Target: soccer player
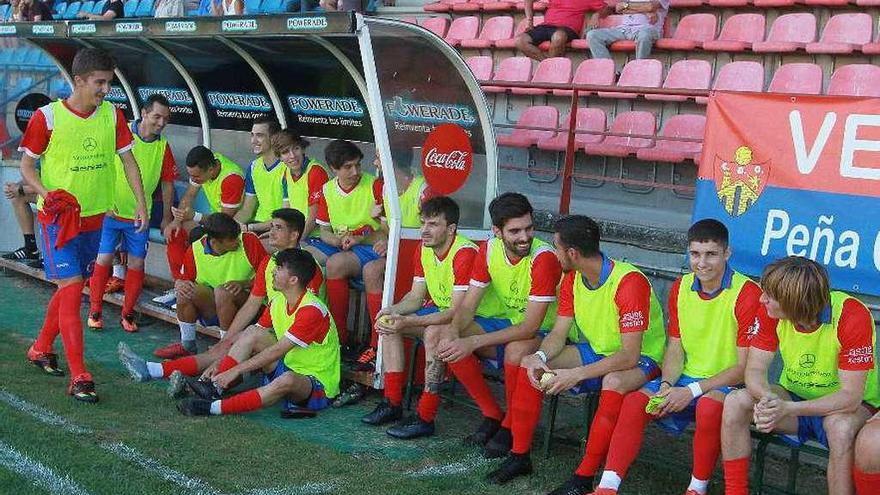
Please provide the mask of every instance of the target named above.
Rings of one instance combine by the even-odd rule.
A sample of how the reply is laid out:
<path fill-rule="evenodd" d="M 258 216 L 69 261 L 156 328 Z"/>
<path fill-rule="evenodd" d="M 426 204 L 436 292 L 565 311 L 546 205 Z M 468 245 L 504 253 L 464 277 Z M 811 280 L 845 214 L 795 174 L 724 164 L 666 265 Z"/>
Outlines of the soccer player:
<path fill-rule="evenodd" d="M 854 482 L 857 495 L 880 495 L 880 413 L 876 413 L 861 430 L 857 438 L 855 449 L 855 463 L 853 473 Z"/>
<path fill-rule="evenodd" d="M 104 219 L 100 245 L 94 271 L 89 281 L 90 295 L 90 310 L 87 324 L 89 328 L 99 330 L 103 328 L 102 308 L 104 293 L 117 245 L 122 241 L 122 249 L 127 255 L 127 271 L 124 286 L 124 300 L 120 323 L 125 332 L 136 332 L 138 328 L 134 320 L 134 309 L 143 287 L 144 275 L 144 262 L 149 242 L 149 230 L 138 231 L 133 219 L 136 209 L 136 205 L 122 168 L 117 166 L 113 209 Z M 170 120 L 170 106 L 168 100 L 159 93 L 149 97 L 141 110 L 141 119 L 133 122 L 130 127 L 135 140 L 132 151 L 140 168 L 140 175 L 147 195 L 147 212 L 152 210 L 152 193 L 161 182 L 161 187 L 164 211 L 162 221 L 163 227 L 172 221 L 171 204 L 173 200 L 176 165 L 169 145 L 161 133 Z"/>
<path fill-rule="evenodd" d="M 305 154 L 305 150 L 310 144 L 293 131 L 285 129 L 273 135 L 272 144 L 274 150 L 286 167 L 281 183 L 282 193 L 282 200 L 285 206 L 299 210 L 306 216 L 304 234 L 307 239 L 320 239 L 320 231 L 316 222 L 318 205 L 323 186 L 328 182 L 329 176 L 322 165 Z"/>
<path fill-rule="evenodd" d="M 242 226 L 243 232 L 252 231 L 258 233 L 266 232 L 269 228 L 269 221 L 274 210 L 282 207 L 282 197 L 281 182 L 285 172 L 285 168 L 281 163 L 271 144 L 273 136 L 280 131 L 280 126 L 276 119 L 266 116 L 260 116 L 255 119 L 252 125 L 251 136 L 252 151 L 258 156 L 252 162 L 245 175 L 245 197 L 241 209 L 235 214 L 235 218 Z"/>
<path fill-rule="evenodd" d="M 460 210 L 454 200 L 445 196 L 438 196 L 425 201 L 421 211 L 421 233 L 422 245 L 419 256 L 414 259 L 414 274 L 411 290 L 397 303 L 381 310 L 376 321 L 377 331 L 383 335 L 383 366 L 385 399 L 381 401 L 374 411 L 362 418 L 363 423 L 378 426 L 400 419 L 402 415 L 402 393 L 404 378 L 404 354 L 403 335 L 423 337 L 425 328 L 432 325 L 448 324 L 459 307 L 468 287 L 473 262 L 478 250 L 476 245 L 457 233 Z M 434 421 L 439 403 L 439 388 L 443 379 L 445 364 L 435 358 L 436 340 L 425 341 L 426 371 L 425 388 L 418 405 L 418 415 L 388 430 L 391 436 L 406 439 L 432 435 L 434 431 Z"/>
<path fill-rule="evenodd" d="M 72 63 L 73 93 L 68 99 L 55 101 L 37 110 L 29 122 L 21 143 L 21 171 L 23 179 L 38 195 L 38 218 L 41 224 L 45 274 L 59 287 L 48 304 L 44 323 L 35 342 L 28 351 L 26 358 L 48 374 L 62 376 L 52 349 L 55 338 L 60 332 L 71 376 L 68 393 L 81 402 L 97 402 L 98 398 L 92 377 L 86 369 L 83 357 L 83 335 L 80 306 L 84 277 L 88 276 L 97 254 L 104 214 L 113 207 L 114 156 L 120 154 L 127 179 L 135 198 L 134 219 L 140 231 L 149 228 L 143 189 L 137 163 L 131 152 L 132 136 L 122 113 L 104 100 L 114 76 L 115 62 L 110 54 L 101 49 L 85 48 L 77 52 Z M 36 159 L 42 160 L 39 174 L 35 171 Z"/>
<path fill-rule="evenodd" d="M 242 233 L 238 224 L 231 216 L 221 213 L 214 213 L 205 217 L 203 224 L 205 235 L 190 245 L 185 254 L 181 274 L 174 284 L 178 299 L 176 312 L 180 330 L 180 341 L 158 349 L 154 353 L 158 358 L 169 359 L 196 354 L 196 323 L 197 317 L 208 324 L 217 324 L 224 330 L 228 329 L 239 309 L 248 297 L 248 291 L 263 260 L 267 255 L 258 237 L 252 233 Z"/>
<path fill-rule="evenodd" d="M 647 278 L 633 265 L 606 256 L 600 249 L 600 228 L 593 219 L 580 215 L 571 215 L 556 221 L 554 238 L 556 255 L 566 274 L 560 286 L 559 305 L 552 331 L 542 340 L 535 339 L 531 349 L 537 352 L 521 359 L 520 366 L 514 369 L 515 389 L 509 404 L 513 442 L 510 456 L 495 470 L 488 474 L 491 483 L 504 483 L 518 476 L 531 474 L 532 466 L 529 454 L 534 432 L 540 418 L 543 393 L 558 394 L 571 389 L 578 393 L 601 389 L 599 409 L 591 429 L 585 457 L 581 467 L 588 482 L 602 458 L 624 394 L 637 389 L 658 373 L 657 363 L 662 355 L 665 339 L 661 307 Z"/>
<path fill-rule="evenodd" d="M 748 475 L 751 444 L 748 425 L 753 421 L 757 430 L 765 433 L 778 432 L 795 445 L 813 439 L 830 449 L 827 472 L 828 492 L 833 495 L 853 493 L 852 465 L 856 434 L 880 404 L 880 389 L 874 357 L 875 329 L 871 313 L 860 301 L 840 291 L 831 291 L 825 267 L 807 258 L 791 256 L 775 261 L 765 268 L 761 278 L 762 293 L 758 333 L 752 339 L 745 372 L 745 388 L 730 393 L 725 400 L 721 435 L 726 495 L 743 495 L 748 493 Z M 777 349 L 781 356 L 783 367 L 778 385 L 769 385 L 767 374 Z"/>
<path fill-rule="evenodd" d="M 535 338 L 540 329 L 549 328 L 555 311 L 557 288 L 561 273 L 561 266 L 550 245 L 534 237 L 533 208 L 523 194 L 507 192 L 494 199 L 488 206 L 495 236 L 482 247 L 474 261 L 470 284 L 459 311 L 455 313 L 452 324 L 427 327 L 426 340 L 437 341 L 436 358 L 445 362 L 479 407 L 484 418 L 479 428 L 464 440 L 469 443 L 485 447 L 484 456 L 498 457 L 508 453 L 511 444 L 510 415 L 504 416 L 484 378 L 478 356 L 504 362 L 505 394 L 508 407 L 515 392 L 518 364 L 525 355 L 534 351 L 537 346 Z M 478 309 L 491 317 L 475 316 Z"/>
<path fill-rule="evenodd" d="M 214 415 L 242 413 L 257 410 L 286 398 L 283 414 L 310 416 L 329 405 L 329 399 L 337 396 L 340 379 L 340 347 L 335 325 L 324 303 L 312 292 L 307 289 L 307 283 L 314 277 L 316 266 L 311 254 L 299 249 L 287 249 L 275 254 L 276 266 L 273 279 L 274 289 L 280 292 L 273 299 L 257 325 L 249 327 L 235 343 L 221 362 L 217 374 L 213 376 L 215 399 L 189 398 L 178 403 L 178 409 L 185 415 Z M 216 392 L 227 389 L 239 380 L 243 373 L 261 370 L 267 375 L 262 386 L 221 400 Z"/>
<path fill-rule="evenodd" d="M 23 180 L 18 182 L 8 182 L 4 184 L 4 195 L 10 202 L 24 239 L 24 245 L 20 248 L 3 255 L 3 259 L 9 260 L 37 262 L 41 258 L 36 239 L 34 227 L 34 216 L 29 203 L 36 203 L 36 195 L 31 187 Z"/>
<path fill-rule="evenodd" d="M 645 427 L 654 418 L 666 430 L 679 434 L 692 422 L 697 422 L 693 442 L 693 472 L 685 495 L 705 495 L 710 477 L 719 457 L 722 408 L 725 395 L 742 382 L 750 337 L 757 328 L 756 319 L 761 291 L 756 283 L 731 269 L 727 262 L 730 256 L 727 227 L 715 219 L 703 219 L 692 225 L 688 232 L 688 253 L 691 272 L 675 281 L 670 289 L 669 302 L 669 341 L 663 357 L 661 376 L 647 383 L 641 390 L 627 394 L 623 400 L 619 417 L 614 428 L 601 481 L 594 494 L 607 495 L 615 494 L 640 448 Z M 584 494 L 593 490 L 587 480 L 577 474 L 553 494 Z M 656 408 L 652 413 L 645 411 L 651 399 Z"/>

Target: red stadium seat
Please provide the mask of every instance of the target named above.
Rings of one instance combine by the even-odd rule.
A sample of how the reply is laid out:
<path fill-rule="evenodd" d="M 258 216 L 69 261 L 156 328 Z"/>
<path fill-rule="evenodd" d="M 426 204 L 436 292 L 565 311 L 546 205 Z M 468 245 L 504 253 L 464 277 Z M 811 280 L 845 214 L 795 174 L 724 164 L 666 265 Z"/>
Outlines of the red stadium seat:
<path fill-rule="evenodd" d="M 454 4 L 467 2 L 467 0 L 441 0 L 441 1 L 425 5 L 422 9 L 428 12 L 444 13 L 451 11 L 452 7 Z"/>
<path fill-rule="evenodd" d="M 456 17 L 451 24 L 446 34 L 445 39 L 451 46 L 459 46 L 462 40 L 474 40 L 478 35 L 480 21 L 478 16 Z"/>
<path fill-rule="evenodd" d="M 804 2 L 801 0 L 753 0 L 754 6 L 758 8 L 785 7 L 793 6 L 797 4 L 801 4 Z"/>
<path fill-rule="evenodd" d="M 697 7 L 703 5 L 703 0 L 670 0 L 670 4 L 669 4 L 671 8 L 678 8 Z"/>
<path fill-rule="evenodd" d="M 418 25 L 418 21 L 417 18 L 410 16 L 405 16 L 398 19 L 402 22 L 403 22 L 414 24 Z"/>
<path fill-rule="evenodd" d="M 675 163 L 680 163 L 688 159 L 693 160 L 702 148 L 702 142 L 692 142 L 657 139 L 654 147 L 637 150 L 636 154 L 639 159 L 646 161 L 655 161 Z M 704 115 L 686 114 L 680 114 L 669 117 L 659 135 L 667 137 L 703 139 L 706 119 Z"/>
<path fill-rule="evenodd" d="M 739 7 L 743 7 L 749 5 L 749 0 L 708 0 L 708 4 L 713 7 L 724 8 Z"/>
<path fill-rule="evenodd" d="M 712 89 L 717 90 L 746 91 L 759 92 L 763 91 L 764 81 L 764 68 L 762 64 L 752 61 L 737 61 L 726 64 L 719 70 Z M 698 104 L 706 104 L 707 98 L 702 97 L 697 97 L 696 100 Z"/>
<path fill-rule="evenodd" d="M 852 64 L 839 67 L 835 70 L 830 79 L 827 92 L 828 95 L 863 96 L 877 97 L 880 96 L 880 85 L 877 84 L 880 79 L 880 67 L 870 64 Z"/>
<path fill-rule="evenodd" d="M 816 95 L 821 93 L 823 80 L 823 73 L 821 67 L 815 64 L 809 63 L 791 63 L 783 65 L 776 69 L 767 91 L 771 93 L 792 93 Z"/>
<path fill-rule="evenodd" d="M 570 82 L 571 78 L 571 59 L 564 57 L 555 57 L 542 60 L 538 65 L 531 79 L 531 83 L 549 83 L 566 84 Z M 534 88 L 511 88 L 512 94 L 531 95 L 549 94 L 553 90 Z"/>
<path fill-rule="evenodd" d="M 793 52 L 816 40 L 816 19 L 812 13 L 793 13 L 783 15 L 777 18 L 772 25 L 766 41 L 756 42 L 752 45 L 752 50 L 759 53 L 776 52 Z"/>
<path fill-rule="evenodd" d="M 717 24 L 717 20 L 714 14 L 703 13 L 686 15 L 679 21 L 674 34 L 671 38 L 659 38 L 655 44 L 656 48 L 671 50 L 691 50 L 701 47 L 704 42 L 715 39 Z"/>
<path fill-rule="evenodd" d="M 607 136 L 600 143 L 587 143 L 584 147 L 586 153 L 593 155 L 624 157 L 636 153 L 638 149 L 646 148 L 653 145 L 653 138 L 635 137 L 633 136 L 653 136 L 656 128 L 656 118 L 653 113 L 642 111 L 627 111 L 617 116 L 609 130 L 609 133 L 620 134 L 620 136 Z"/>
<path fill-rule="evenodd" d="M 724 22 L 720 34 L 716 40 L 704 42 L 702 48 L 709 51 L 740 52 L 751 48 L 752 44 L 763 40 L 765 28 L 765 18 L 763 14 L 746 13 L 733 15 Z"/>
<path fill-rule="evenodd" d="M 581 149 L 587 144 L 596 143 L 601 142 L 604 138 L 603 134 L 607 125 L 605 111 L 598 108 L 581 107 L 577 109 L 576 118 L 576 131 L 590 131 L 595 133 L 576 133 L 574 138 L 575 140 L 575 149 Z M 566 131 L 559 132 L 556 136 L 538 143 L 538 148 L 543 150 L 556 151 L 565 151 L 567 147 L 568 139 L 567 129 L 569 116 L 565 115 L 560 121 L 560 125 L 566 128 Z"/>
<path fill-rule="evenodd" d="M 511 37 L 513 29 L 513 18 L 509 16 L 492 16 L 484 23 L 478 39 L 465 39 L 461 41 L 461 48 L 490 48 L 497 40 L 508 39 Z"/>
<path fill-rule="evenodd" d="M 516 38 L 521 34 L 525 32 L 528 28 L 526 19 L 522 19 L 516 26 L 516 27 L 511 38 L 496 41 L 494 46 L 497 48 L 512 49 L 516 47 Z M 535 26 L 540 25 L 543 21 L 543 16 L 535 16 L 533 21 Z"/>
<path fill-rule="evenodd" d="M 451 10 L 456 13 L 471 13 L 469 14 L 478 13 L 482 8 L 483 0 L 467 0 L 469 1 L 453 4 Z"/>
<path fill-rule="evenodd" d="M 624 87 L 628 86 L 633 87 L 659 88 L 663 79 L 663 64 L 659 60 L 653 59 L 630 60 L 624 67 L 617 82 L 617 87 Z M 639 95 L 632 93 L 599 92 L 599 97 L 614 98 L 635 98 Z"/>
<path fill-rule="evenodd" d="M 482 11 L 487 12 L 503 12 L 510 11 L 514 10 L 515 6 L 515 2 L 511 1 L 506 1 L 491 0 L 482 2 Z"/>
<path fill-rule="evenodd" d="M 871 42 L 873 21 L 871 15 L 864 13 L 845 13 L 835 15 L 826 22 L 820 41 L 808 44 L 806 48 L 807 53 L 847 54 L 859 49 L 864 45 Z"/>
<path fill-rule="evenodd" d="M 880 0 L 856 0 L 856 5 L 863 6 L 880 6 Z"/>
<path fill-rule="evenodd" d="M 473 73 L 476 79 L 480 81 L 492 80 L 493 59 L 489 56 L 471 56 L 466 59 L 467 64 Z"/>
<path fill-rule="evenodd" d="M 521 115 L 512 133 L 508 135 L 497 135 L 497 141 L 498 145 L 511 147 L 526 148 L 552 138 L 557 134 L 558 120 L 558 110 L 550 106 L 536 106 L 526 108 Z M 535 127 L 547 130 L 524 129 L 521 127 Z"/>
<path fill-rule="evenodd" d="M 708 61 L 703 60 L 692 59 L 677 61 L 671 66 L 662 87 L 668 89 L 685 89 L 708 90 L 712 79 L 712 69 Z M 644 97 L 649 100 L 668 101 L 686 101 L 689 97 L 681 95 L 672 95 L 648 94 Z"/>
<path fill-rule="evenodd" d="M 624 16 L 622 15 L 610 15 L 600 19 L 597 28 L 603 28 L 615 27 L 622 24 Z M 587 40 L 583 37 L 571 41 L 570 46 L 574 49 L 590 50 Z M 616 42 L 615 44 L 624 42 Z M 627 41 L 629 43 L 633 42 Z"/>
<path fill-rule="evenodd" d="M 822 6 L 844 6 L 848 4 L 850 0 L 804 0 L 805 5 Z"/>
<path fill-rule="evenodd" d="M 613 59 L 587 59 L 580 63 L 575 72 L 572 82 L 573 84 L 590 85 L 602 85 L 609 86 L 613 85 L 616 75 L 615 70 L 615 65 Z M 556 89 L 552 93 L 557 96 L 571 96 L 573 91 Z M 579 93 L 583 95 L 588 93 Z"/>
<path fill-rule="evenodd" d="M 443 17 L 431 17 L 422 19 L 421 26 L 424 28 L 432 32 L 441 38 L 445 37 L 447 31 L 449 26 L 449 20 Z"/>
<path fill-rule="evenodd" d="M 526 82 L 530 79 L 532 71 L 532 60 L 526 57 L 520 56 L 518 57 L 510 57 L 502 60 L 499 65 L 496 71 L 493 79 L 494 81 L 517 82 Z M 507 88 L 492 86 L 483 86 L 483 91 L 489 93 L 498 93 L 505 92 Z"/>
<path fill-rule="evenodd" d="M 533 12 L 542 12 L 546 10 L 548 2 L 542 1 L 535 1 L 533 4 Z M 524 11 L 525 9 L 524 2 L 516 2 L 515 8 L 520 11 Z"/>
<path fill-rule="evenodd" d="M 865 44 L 861 48 L 862 53 L 869 55 L 880 55 L 880 33 L 878 33 L 878 37 L 877 41 Z"/>

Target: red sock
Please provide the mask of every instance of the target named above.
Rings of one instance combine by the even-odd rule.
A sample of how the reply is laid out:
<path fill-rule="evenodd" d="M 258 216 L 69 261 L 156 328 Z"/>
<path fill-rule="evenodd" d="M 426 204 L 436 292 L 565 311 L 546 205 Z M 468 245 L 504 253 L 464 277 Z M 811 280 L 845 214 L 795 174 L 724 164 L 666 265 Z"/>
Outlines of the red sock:
<path fill-rule="evenodd" d="M 400 406 L 402 402 L 402 391 L 404 379 L 404 373 L 400 371 L 395 372 L 384 372 L 384 395 L 388 400 L 392 406 Z"/>
<path fill-rule="evenodd" d="M 177 370 L 187 376 L 196 376 L 199 372 L 198 362 L 196 356 L 186 356 L 184 357 L 167 361 L 161 363 L 163 370 L 163 378 L 168 378 L 173 371 Z"/>
<path fill-rule="evenodd" d="M 607 453 L 613 431 L 616 424 L 623 400 L 623 394 L 610 390 L 601 390 L 599 405 L 588 434 L 588 440 L 583 459 L 575 473 L 582 476 L 594 476 Z"/>
<path fill-rule="evenodd" d="M 511 417 L 511 429 L 513 438 L 512 453 L 517 454 L 524 454 L 530 451 L 535 429 L 539 422 L 543 401 L 543 392 L 535 388 L 530 382 L 527 369 L 522 367 L 518 367 L 516 393 L 510 400 L 508 407 L 508 417 Z M 507 375 L 507 366 L 505 366 L 505 375 Z"/>
<path fill-rule="evenodd" d="M 608 471 L 614 471 L 620 478 L 624 478 L 628 470 L 638 454 L 642 443 L 644 430 L 653 417 L 644 411 L 650 397 L 641 392 L 634 392 L 626 395 L 621 406 L 620 413 L 609 444 L 607 459 L 604 469 Z"/>
<path fill-rule="evenodd" d="M 257 389 L 254 389 L 241 393 L 220 401 L 220 410 L 222 415 L 248 412 L 260 409 L 262 406 L 262 399 Z"/>
<path fill-rule="evenodd" d="M 381 309 L 382 303 L 382 293 L 366 293 L 366 302 L 369 319 L 371 323 L 370 327 L 371 329 L 370 346 L 377 349 L 378 343 L 378 334 L 375 325 L 375 321 L 378 313 Z"/>
<path fill-rule="evenodd" d="M 860 470 L 855 466 L 853 469 L 853 477 L 857 495 L 880 495 L 880 472 L 872 473 L 867 473 Z"/>
<path fill-rule="evenodd" d="M 184 229 L 180 229 L 177 233 L 167 240 L 166 251 L 170 272 L 173 279 L 177 280 L 180 276 L 184 258 L 188 247 L 189 234 Z"/>
<path fill-rule="evenodd" d="M 83 282 L 80 281 L 58 289 L 58 321 L 64 349 L 71 375 L 71 379 L 75 379 L 81 375 L 87 374 L 83 359 L 83 331 L 80 310 Z"/>
<path fill-rule="evenodd" d="M 434 421 L 440 404 L 440 396 L 436 393 L 424 391 L 418 403 L 417 410 L 418 416 L 424 421 L 429 423 Z"/>
<path fill-rule="evenodd" d="M 217 372 L 220 373 L 227 371 L 238 364 L 238 361 L 232 357 L 226 354 L 221 360 L 218 366 Z"/>
<path fill-rule="evenodd" d="M 512 408 L 514 393 L 518 385 L 519 367 L 517 364 L 505 362 L 503 370 L 504 374 L 505 405 L 507 409 L 506 413 L 502 421 L 502 427 L 509 429 L 512 427 Z"/>
<path fill-rule="evenodd" d="M 479 407 L 483 416 L 498 420 L 502 420 L 503 412 L 494 397 L 482 373 L 482 369 L 479 360 L 472 354 L 457 362 L 448 364 L 450 370 L 461 383 Z"/>
<path fill-rule="evenodd" d="M 57 290 L 48 303 L 44 323 L 33 346 L 34 351 L 45 353 L 51 353 L 53 350 L 53 343 L 59 332 L 58 317 L 59 319 L 58 308 L 59 294 Z"/>
<path fill-rule="evenodd" d="M 721 450 L 721 428 L 723 403 L 705 396 L 697 400 L 696 411 L 696 428 L 693 443 L 693 477 L 702 480 L 707 480 L 711 477 Z"/>
<path fill-rule="evenodd" d="M 336 324 L 339 337 L 340 345 L 344 345 L 347 341 L 347 323 L 349 308 L 349 288 L 347 279 L 327 279 L 326 286 L 327 300 L 330 312 Z"/>
<path fill-rule="evenodd" d="M 723 465 L 725 485 L 725 495 L 748 495 L 749 492 L 748 488 L 749 457 L 723 461 Z"/>
<path fill-rule="evenodd" d="M 103 299 L 106 284 L 111 274 L 112 267 L 95 263 L 92 275 L 89 280 L 89 287 L 90 313 L 102 312 Z"/>
<path fill-rule="evenodd" d="M 145 275 L 143 270 L 137 270 L 129 268 L 127 271 L 124 286 L 124 302 L 122 311 L 122 315 L 125 316 L 131 314 L 137 302 L 143 288 L 144 279 Z"/>

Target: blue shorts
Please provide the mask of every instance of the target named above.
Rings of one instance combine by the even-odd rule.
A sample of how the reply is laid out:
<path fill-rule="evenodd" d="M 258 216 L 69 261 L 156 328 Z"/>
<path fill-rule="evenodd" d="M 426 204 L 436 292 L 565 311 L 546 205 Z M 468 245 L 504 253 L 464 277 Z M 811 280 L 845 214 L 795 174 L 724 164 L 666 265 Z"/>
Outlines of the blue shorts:
<path fill-rule="evenodd" d="M 40 223 L 41 234 L 40 238 L 41 250 L 44 254 L 44 271 L 47 279 L 52 280 L 64 279 L 79 276 L 85 278 L 91 274 L 98 252 L 101 236 L 101 229 L 81 232 L 75 237 L 67 242 L 61 249 L 55 249 L 55 244 L 59 228 L 58 224 L 51 224 L 45 225 Z"/>
<path fill-rule="evenodd" d="M 372 246 L 359 244 L 351 247 L 350 251 L 357 257 L 362 268 L 368 263 L 383 258 L 373 250 Z M 331 245 L 320 239 L 314 238 L 309 238 L 304 241 L 309 245 L 316 248 L 329 258 L 331 256 L 338 253 L 343 252 L 340 248 Z"/>
<path fill-rule="evenodd" d="M 294 402 L 288 399 L 284 399 L 282 403 L 283 410 L 292 412 L 305 409 L 313 411 L 318 411 L 329 407 L 330 401 L 327 397 L 322 383 L 316 378 L 307 374 L 306 376 L 311 381 L 311 392 L 308 398 L 298 402 Z M 282 359 L 278 361 L 275 369 L 269 374 L 264 374 L 260 384 L 264 386 L 288 372 L 296 373 L 287 367 Z"/>
<path fill-rule="evenodd" d="M 415 315 L 419 316 L 423 316 L 440 312 L 439 308 L 435 306 L 431 305 L 432 306 L 426 306 L 420 309 L 415 312 Z"/>
<path fill-rule="evenodd" d="M 695 398 L 690 402 L 686 408 L 678 412 L 666 416 L 656 421 L 656 424 L 668 432 L 675 434 L 681 434 L 696 418 L 696 405 L 699 398 Z M 694 378 L 686 375 L 682 375 L 673 386 L 678 387 L 686 387 L 691 383 L 700 382 L 702 378 Z M 658 377 L 645 384 L 643 388 L 655 394 L 659 391 L 662 378 Z M 714 389 L 726 395 L 735 389 L 729 386 L 725 386 Z"/>
<path fill-rule="evenodd" d="M 606 357 L 595 353 L 590 344 L 585 342 L 570 344 L 575 346 L 580 354 L 582 365 L 587 365 L 597 362 Z M 656 362 L 648 356 L 642 355 L 639 359 L 637 366 L 649 381 L 659 373 L 659 368 Z M 596 377 L 582 381 L 577 387 L 570 389 L 572 393 L 579 394 L 601 390 L 603 377 Z"/>
<path fill-rule="evenodd" d="M 121 220 L 106 214 L 104 220 L 101 235 L 99 254 L 113 254 L 118 246 L 123 251 L 131 255 L 142 259 L 146 257 L 147 249 L 149 241 L 149 229 L 138 233 L 134 222 Z"/>
<path fill-rule="evenodd" d="M 476 323 L 482 328 L 484 332 L 489 333 L 505 329 L 513 325 L 512 324 L 511 320 L 499 318 L 489 318 L 478 316 L 474 316 L 474 322 Z M 504 358 L 504 350 L 505 346 L 503 344 L 496 346 L 496 356 L 494 359 L 490 358 L 482 358 L 490 368 L 498 370 L 503 368 Z"/>

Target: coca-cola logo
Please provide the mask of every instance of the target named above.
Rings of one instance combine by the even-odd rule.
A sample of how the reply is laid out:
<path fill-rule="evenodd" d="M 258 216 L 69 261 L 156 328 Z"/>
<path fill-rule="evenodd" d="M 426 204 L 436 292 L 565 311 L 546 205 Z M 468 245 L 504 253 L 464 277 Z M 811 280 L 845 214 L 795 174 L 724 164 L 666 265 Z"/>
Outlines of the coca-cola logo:
<path fill-rule="evenodd" d="M 471 142 L 465 130 L 457 124 L 443 124 L 436 127 L 427 137 L 422 147 L 422 172 L 428 184 L 432 190 L 440 194 L 447 195 L 459 190 L 465 183 L 471 172 L 473 161 Z"/>

